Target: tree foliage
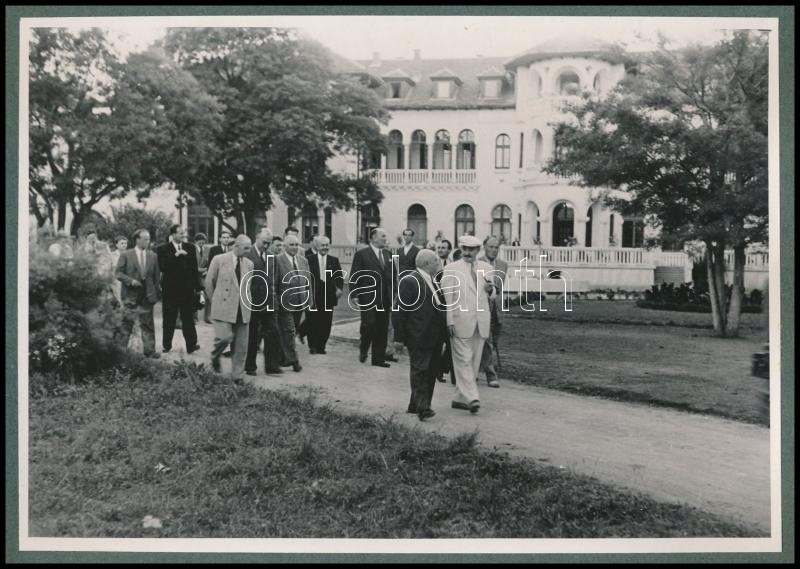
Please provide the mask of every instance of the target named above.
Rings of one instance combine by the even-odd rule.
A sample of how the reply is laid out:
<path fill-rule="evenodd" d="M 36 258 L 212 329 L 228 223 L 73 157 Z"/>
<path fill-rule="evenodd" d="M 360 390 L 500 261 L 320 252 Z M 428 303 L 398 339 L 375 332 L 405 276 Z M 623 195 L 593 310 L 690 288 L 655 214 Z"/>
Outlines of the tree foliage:
<path fill-rule="evenodd" d="M 271 207 L 275 195 L 289 206 L 300 207 L 310 202 L 348 209 L 354 205 L 354 199 L 379 201 L 381 196 L 374 184 L 350 175 L 333 173 L 329 161 L 336 156 L 356 154 L 365 157 L 368 152 L 384 149 L 384 141 L 378 125 L 387 117 L 376 95 L 353 78 L 336 73 L 331 58 L 320 45 L 298 38 L 291 30 L 276 28 L 172 28 L 167 35 L 163 47 L 224 106 L 224 125 L 216 140 L 220 153 L 195 195 L 220 216 L 236 218 L 239 231 L 253 233 L 256 214 Z"/>
<path fill-rule="evenodd" d="M 112 206 L 110 219 L 104 219 L 95 224 L 98 238 L 112 244 L 117 236 L 123 236 L 127 238 L 131 248 L 134 244 L 133 233 L 139 229 L 146 229 L 150 231 L 152 242 L 160 244 L 166 242 L 169 232 L 169 228 L 174 222 L 172 216 L 162 211 L 147 209 L 130 205 L 123 205 L 118 207 Z"/>
<path fill-rule="evenodd" d="M 697 240 L 705 241 L 716 328 L 720 334 L 736 335 L 743 288 L 745 246 L 767 240 L 768 204 L 767 145 L 768 121 L 768 37 L 760 32 L 737 31 L 711 47 L 695 45 L 672 51 L 663 39 L 657 51 L 642 58 L 638 73 L 630 74 L 605 100 L 590 100 L 574 110 L 575 121 L 558 124 L 554 135 L 558 152 L 545 168 L 548 172 L 577 175 L 583 185 L 625 191 L 625 196 L 610 192 L 605 193 L 606 204 L 623 213 L 649 214 L 666 237 L 682 241 Z M 724 249 L 733 248 L 735 255 L 734 282 L 729 319 L 724 288 Z"/>
<path fill-rule="evenodd" d="M 194 78 L 155 50 L 132 55 L 124 63 L 111 49 L 102 30 L 92 29 L 75 32 L 57 28 L 35 28 L 33 32 L 29 62 L 30 124 L 30 208 L 41 226 L 58 212 L 58 229 L 64 228 L 66 211 L 71 211 L 73 217 L 71 231 L 75 232 L 90 209 L 104 199 L 120 198 L 133 191 L 144 197 L 153 188 L 165 183 L 173 183 L 182 187 L 192 187 L 196 178 L 215 153 L 214 136 L 219 127 L 220 111 L 216 101 L 203 90 Z"/>

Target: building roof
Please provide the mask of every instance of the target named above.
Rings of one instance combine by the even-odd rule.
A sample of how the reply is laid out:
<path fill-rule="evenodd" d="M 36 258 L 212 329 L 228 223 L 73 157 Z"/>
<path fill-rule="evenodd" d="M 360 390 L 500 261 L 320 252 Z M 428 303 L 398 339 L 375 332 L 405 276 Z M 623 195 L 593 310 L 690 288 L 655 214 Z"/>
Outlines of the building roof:
<path fill-rule="evenodd" d="M 481 79 L 504 78 L 506 73 L 503 69 L 495 66 L 491 66 L 480 73 L 476 76 Z"/>
<path fill-rule="evenodd" d="M 561 36 L 540 43 L 528 50 L 516 55 L 505 62 L 505 68 L 512 68 L 522 65 L 527 65 L 534 62 L 561 57 L 588 57 L 600 59 L 613 63 L 621 63 L 627 59 L 615 45 L 596 38 L 584 36 Z"/>
<path fill-rule="evenodd" d="M 408 83 L 413 87 L 416 83 L 412 77 L 403 69 L 398 68 L 382 75 L 381 74 L 381 78 L 387 81 L 392 80 L 399 80 L 404 81 Z"/>
<path fill-rule="evenodd" d="M 500 98 L 484 99 L 480 97 L 481 89 L 479 75 L 488 68 L 496 68 L 502 70 L 507 57 L 490 58 L 486 56 L 467 59 L 398 59 L 376 62 L 370 60 L 357 62 L 368 67 L 373 75 L 385 78 L 389 72 L 401 68 L 410 75 L 415 84 L 402 99 L 384 99 L 385 106 L 390 109 L 473 109 L 503 109 L 515 107 L 514 91 L 513 84 L 503 80 Z M 435 90 L 434 79 L 457 78 L 461 83 L 456 89 L 454 99 L 438 99 L 434 97 Z"/>

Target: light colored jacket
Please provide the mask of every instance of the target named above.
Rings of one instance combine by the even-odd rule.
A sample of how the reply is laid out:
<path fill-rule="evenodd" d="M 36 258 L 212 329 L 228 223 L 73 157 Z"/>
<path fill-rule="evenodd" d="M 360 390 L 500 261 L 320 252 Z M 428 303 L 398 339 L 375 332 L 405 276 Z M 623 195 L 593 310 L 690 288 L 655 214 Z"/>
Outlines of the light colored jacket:
<path fill-rule="evenodd" d="M 504 315 L 503 309 L 503 297 L 507 291 L 508 283 L 508 263 L 504 260 L 499 258 L 499 256 L 495 258 L 494 263 L 492 263 L 486 258 L 484 253 L 481 253 L 477 259 L 493 266 L 493 273 L 487 274 L 495 284 L 495 294 L 493 298 L 497 312 L 498 318 L 502 319 Z"/>
<path fill-rule="evenodd" d="M 275 257 L 276 282 L 276 306 L 280 309 L 291 312 L 305 309 L 310 307 L 312 299 L 311 294 L 311 285 L 313 279 L 308 262 L 303 254 L 299 252 L 294 256 L 297 264 L 297 271 L 294 270 L 290 257 L 285 252 Z"/>
<path fill-rule="evenodd" d="M 482 338 L 488 338 L 490 334 L 491 318 L 489 302 L 489 294 L 483 289 L 484 279 L 488 279 L 492 266 L 485 262 L 476 261 L 475 266 L 476 271 L 484 271 L 484 276 L 477 275 L 481 285 L 472 280 L 469 266 L 463 259 L 448 264 L 444 270 L 441 281 L 441 285 L 445 298 L 447 321 L 447 326 L 455 326 L 455 336 L 462 338 L 471 338 L 477 328 Z"/>
<path fill-rule="evenodd" d="M 243 323 L 249 323 L 251 311 L 249 305 L 245 300 L 246 295 L 242 292 L 236 278 L 235 270 L 237 257 L 231 252 L 217 255 L 211 261 L 205 280 L 205 289 L 206 297 L 211 299 L 211 319 L 235 324 L 237 316 L 237 309 L 241 308 L 242 319 Z M 253 263 L 247 257 L 241 257 L 240 278 L 245 279 L 246 275 L 253 270 Z"/>

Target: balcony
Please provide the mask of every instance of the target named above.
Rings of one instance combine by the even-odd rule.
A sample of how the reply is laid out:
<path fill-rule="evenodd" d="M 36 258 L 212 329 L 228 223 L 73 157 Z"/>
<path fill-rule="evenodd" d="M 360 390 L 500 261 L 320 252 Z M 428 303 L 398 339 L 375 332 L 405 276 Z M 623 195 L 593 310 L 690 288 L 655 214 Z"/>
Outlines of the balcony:
<path fill-rule="evenodd" d="M 535 115 L 545 115 L 562 114 L 568 112 L 571 106 L 581 104 L 584 100 L 579 96 L 556 96 L 552 97 L 541 97 L 533 100 L 531 109 Z"/>
<path fill-rule="evenodd" d="M 477 180 L 476 170 L 407 170 L 393 169 L 391 170 L 375 170 L 368 172 L 371 179 L 381 186 L 404 185 L 428 185 L 447 184 L 452 185 L 475 184 Z"/>

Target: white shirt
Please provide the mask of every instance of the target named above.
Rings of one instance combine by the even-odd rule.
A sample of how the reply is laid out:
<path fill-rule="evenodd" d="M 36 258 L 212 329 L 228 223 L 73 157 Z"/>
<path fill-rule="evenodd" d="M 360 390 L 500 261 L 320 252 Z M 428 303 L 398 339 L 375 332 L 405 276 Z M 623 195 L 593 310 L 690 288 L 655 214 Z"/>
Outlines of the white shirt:
<path fill-rule="evenodd" d="M 433 296 L 433 300 L 435 305 L 441 305 L 438 295 L 436 293 L 436 289 L 434 285 L 433 281 L 430 275 L 426 271 L 416 268 L 417 272 L 422 276 L 431 291 Z"/>
<path fill-rule="evenodd" d="M 408 254 L 410 250 L 413 246 L 414 245 L 413 242 L 404 246 L 403 251 L 404 249 L 404 255 L 408 255 Z"/>
<path fill-rule="evenodd" d="M 327 255 L 322 254 L 318 252 L 318 259 L 320 274 L 320 278 L 322 282 L 326 282 L 326 277 L 325 273 L 326 267 L 326 261 Z"/>
<path fill-rule="evenodd" d="M 376 256 L 381 264 L 382 265 L 386 264 L 385 263 L 385 259 L 382 255 L 382 250 L 375 247 L 374 245 L 370 244 L 370 246 Z"/>
<path fill-rule="evenodd" d="M 295 258 L 295 257 L 286 252 L 283 254 L 285 254 L 289 261 L 294 271 L 295 267 L 299 270 L 299 264 L 296 263 Z"/>

